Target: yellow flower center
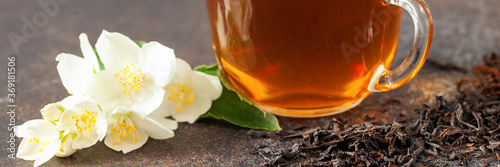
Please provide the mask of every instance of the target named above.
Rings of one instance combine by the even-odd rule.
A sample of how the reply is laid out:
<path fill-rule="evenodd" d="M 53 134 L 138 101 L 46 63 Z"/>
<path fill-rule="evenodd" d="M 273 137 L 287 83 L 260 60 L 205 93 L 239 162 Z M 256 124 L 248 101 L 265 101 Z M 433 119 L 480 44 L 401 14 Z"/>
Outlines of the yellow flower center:
<path fill-rule="evenodd" d="M 87 131 L 90 133 L 94 132 L 93 131 L 92 128 L 93 124 L 95 124 L 97 116 L 97 112 L 93 111 L 83 110 L 79 110 L 79 114 L 76 114 L 72 116 L 72 119 L 74 119 L 76 123 L 75 124 L 76 127 L 80 132 Z"/>
<path fill-rule="evenodd" d="M 188 84 L 184 85 L 180 83 L 176 84 L 173 84 L 173 86 L 166 86 L 167 94 L 169 90 L 170 92 L 167 97 L 171 101 L 177 104 L 175 108 L 175 111 L 183 111 L 183 107 L 185 107 L 193 103 L 195 95 L 192 92 L 194 88 Z"/>
<path fill-rule="evenodd" d="M 124 140 L 131 140 L 132 143 L 135 143 L 138 138 L 139 140 L 141 136 L 137 133 L 137 124 L 131 120 L 128 116 L 122 116 L 117 120 L 119 121 L 115 122 L 111 128 L 110 134 L 113 138 L 114 140 L 112 144 L 115 145 L 121 145 L 123 139 Z"/>
<path fill-rule="evenodd" d="M 38 144 L 40 143 L 40 147 L 38 151 L 41 153 L 43 153 L 44 150 L 42 149 L 47 145 L 45 144 L 50 144 L 50 142 L 39 142 L 41 141 L 40 140 L 36 138 L 33 138 L 29 140 L 29 143 L 36 142 L 34 143 Z"/>
<path fill-rule="evenodd" d="M 122 94 L 123 93 L 125 93 L 130 94 L 140 90 L 143 85 L 143 75 L 142 70 L 138 68 L 135 64 L 136 63 L 130 63 L 132 64 L 126 66 L 123 70 L 123 72 L 117 73 L 114 76 L 119 78 L 119 84 L 123 86 Z"/>

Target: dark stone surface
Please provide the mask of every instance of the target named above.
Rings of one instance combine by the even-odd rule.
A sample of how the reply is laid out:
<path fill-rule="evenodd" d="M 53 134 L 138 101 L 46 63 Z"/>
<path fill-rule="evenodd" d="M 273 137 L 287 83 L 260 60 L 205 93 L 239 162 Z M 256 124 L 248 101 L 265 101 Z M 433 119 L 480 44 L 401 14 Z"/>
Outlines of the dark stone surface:
<path fill-rule="evenodd" d="M 12 33 L 22 36 L 25 19 L 32 23 L 33 18 L 43 14 L 44 10 L 37 3 L 49 0 L 26 1 L 6 0 L 0 2 L 0 65 L 5 68 L 0 68 L 0 109 L 4 115 L 0 116 L 1 127 L 0 134 L 0 166 L 31 166 L 32 162 L 8 158 L 9 136 L 8 125 L 10 117 L 7 113 L 7 75 L 6 68 L 8 56 L 16 56 L 16 107 L 15 124 L 21 124 L 31 119 L 40 118 L 39 111 L 45 104 L 63 99 L 67 94 L 59 79 L 56 69 L 55 55 L 64 52 L 81 55 L 79 46 L 78 35 L 83 32 L 87 33 L 92 43 L 96 41 L 102 29 L 120 32 L 136 40 L 156 41 L 175 49 L 177 56 L 186 60 L 194 66 L 201 64 L 215 64 L 210 39 L 210 33 L 204 0 L 162 0 L 140 1 L 129 0 L 71 1 L 58 5 L 59 11 L 52 16 L 47 15 L 47 20 L 36 25 L 36 31 L 26 37 L 26 41 L 18 45 L 19 51 L 15 52 L 6 35 Z M 126 155 L 113 151 L 100 143 L 90 148 L 82 150 L 67 158 L 54 158 L 44 165 L 48 166 L 64 166 L 68 165 L 83 166 L 93 165 L 102 166 L 200 166 L 250 166 L 264 163 L 264 158 L 249 154 L 256 142 L 246 136 L 247 130 L 218 120 L 203 120 L 193 124 L 180 124 L 179 129 L 175 131 L 175 137 L 167 140 L 150 140 L 141 148 Z M 482 62 L 483 55 L 493 51 L 500 51 L 500 0 L 428 0 L 428 4 L 434 16 L 435 26 L 433 45 L 428 59 L 445 64 L 454 64 L 467 69 Z M 387 122 L 404 119 L 398 114 L 404 111 L 411 118 L 414 109 L 419 108 L 424 103 L 432 103 L 435 95 L 442 95 L 450 99 L 454 96 L 455 83 L 466 74 L 460 72 L 440 69 L 428 63 L 411 82 L 394 91 L 372 94 L 358 107 L 344 114 L 324 118 L 304 119 L 280 118 L 283 129 L 306 125 L 311 127 L 320 126 L 333 117 L 342 117 L 354 123 L 362 122 L 365 115 Z M 404 58 L 411 42 L 412 23 L 407 16 L 402 24 L 400 47 L 396 64 Z M 402 103 L 396 106 L 382 105 L 388 99 L 399 99 Z"/>

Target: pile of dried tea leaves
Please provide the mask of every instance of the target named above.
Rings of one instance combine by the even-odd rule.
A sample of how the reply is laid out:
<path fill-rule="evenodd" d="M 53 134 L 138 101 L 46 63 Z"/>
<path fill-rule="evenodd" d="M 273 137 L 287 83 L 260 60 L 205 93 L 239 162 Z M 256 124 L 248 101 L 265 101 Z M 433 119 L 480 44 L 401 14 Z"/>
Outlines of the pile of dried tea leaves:
<path fill-rule="evenodd" d="M 251 131 L 247 134 L 253 138 L 278 138 L 285 141 L 292 141 L 293 145 L 284 148 L 274 149 L 266 145 L 259 144 L 252 153 L 263 157 L 267 160 L 265 166 L 360 166 L 414 166 L 426 165 L 439 159 L 443 159 L 456 162 L 456 165 L 471 165 L 470 159 L 477 159 L 487 165 L 500 159 L 500 58 L 492 53 L 486 58 L 485 65 L 474 67 L 475 79 L 464 78 L 456 85 L 461 95 L 454 100 L 449 102 L 441 97 L 436 97 L 437 103 L 432 107 L 426 105 L 423 109 L 418 110 L 420 117 L 415 122 L 386 124 L 368 121 L 361 124 L 351 125 L 340 119 L 333 119 L 326 127 L 304 130 L 286 130 L 274 132 Z"/>

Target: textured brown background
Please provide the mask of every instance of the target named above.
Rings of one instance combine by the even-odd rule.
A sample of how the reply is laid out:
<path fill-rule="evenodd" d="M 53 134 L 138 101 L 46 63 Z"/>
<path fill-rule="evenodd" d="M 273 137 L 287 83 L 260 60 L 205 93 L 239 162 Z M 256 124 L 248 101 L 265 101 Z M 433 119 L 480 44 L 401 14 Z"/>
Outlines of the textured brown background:
<path fill-rule="evenodd" d="M 186 60 L 193 65 L 215 63 L 210 41 L 210 33 L 204 0 L 152 0 L 148 1 L 126 0 L 105 0 L 83 1 L 71 0 L 64 4 L 59 4 L 59 11 L 44 24 L 37 26 L 37 32 L 24 43 L 19 45 L 19 52 L 15 52 L 7 37 L 8 33 L 22 34 L 24 19 L 30 20 L 44 10 L 36 3 L 49 0 L 22 1 L 16 0 L 1 0 L 0 5 L 0 67 L 0 107 L 1 111 L 0 120 L 0 166 L 31 166 L 32 162 L 7 158 L 9 134 L 8 127 L 9 117 L 7 113 L 7 56 L 16 56 L 16 98 L 17 102 L 16 124 L 21 124 L 30 119 L 40 118 L 39 109 L 48 103 L 58 101 L 68 95 L 57 75 L 55 56 L 62 52 L 81 55 L 78 36 L 82 31 L 89 35 L 91 43 L 95 42 L 102 29 L 121 32 L 136 40 L 156 41 L 175 49 L 177 56 Z M 43 165 L 50 166 L 61 166 L 65 165 L 86 166 L 90 165 L 105 166 L 149 166 L 153 165 L 172 166 L 251 166 L 263 163 L 264 158 L 249 154 L 256 142 L 246 137 L 247 129 L 237 127 L 227 123 L 215 120 L 202 120 L 192 125 L 180 124 L 174 138 L 160 141 L 150 139 L 142 148 L 125 155 L 111 150 L 100 143 L 88 149 L 81 150 L 67 158 L 54 158 Z M 500 0 L 427 0 L 434 17 L 435 27 L 433 45 L 428 59 L 446 64 L 454 64 L 467 69 L 482 62 L 483 55 L 493 51 L 500 51 Z M 399 113 L 404 112 L 411 118 L 414 109 L 421 107 L 421 103 L 432 103 L 434 95 L 443 95 L 449 98 L 454 97 L 455 83 L 466 74 L 455 71 L 440 69 L 428 63 L 411 82 L 394 91 L 374 94 L 370 96 L 358 107 L 347 113 L 335 117 L 342 117 L 354 123 L 359 123 L 365 115 L 388 122 L 402 119 Z M 399 62 L 405 57 L 412 38 L 412 22 L 407 15 L 403 22 L 400 46 L 395 63 Z M 319 119 L 302 119 L 280 118 L 283 128 L 288 128 L 305 125 L 312 126 L 320 126 L 333 117 Z M 402 105 L 382 105 L 387 99 L 401 99 Z"/>

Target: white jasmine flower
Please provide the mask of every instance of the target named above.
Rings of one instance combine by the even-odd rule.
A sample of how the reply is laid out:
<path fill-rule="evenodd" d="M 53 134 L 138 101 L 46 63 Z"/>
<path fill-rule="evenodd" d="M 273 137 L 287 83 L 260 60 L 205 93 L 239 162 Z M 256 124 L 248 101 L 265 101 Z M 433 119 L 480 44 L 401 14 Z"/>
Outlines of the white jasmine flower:
<path fill-rule="evenodd" d="M 20 144 L 16 156 L 19 158 L 27 160 L 34 160 L 34 166 L 38 166 L 46 162 L 52 158 L 56 153 L 58 151 L 61 144 L 60 135 L 59 131 L 56 129 L 56 125 L 50 121 L 39 119 L 34 119 L 36 120 L 31 120 L 15 128 L 15 132 L 17 137 L 24 137 Z"/>
<path fill-rule="evenodd" d="M 175 57 L 173 50 L 164 46 L 157 42 L 151 42 L 144 44 L 141 48 L 129 38 L 119 33 L 103 31 L 96 43 L 96 48 L 101 60 L 106 69 L 97 73 L 89 80 L 87 87 L 86 96 L 103 107 L 110 108 L 121 107 L 131 111 L 138 111 L 143 118 L 160 106 L 163 99 L 164 93 L 163 87 L 171 80 L 175 73 L 176 66 Z"/>
<path fill-rule="evenodd" d="M 144 145 L 149 137 L 156 139 L 165 139 L 170 138 L 174 136 L 174 132 L 172 130 L 177 128 L 177 122 L 169 119 L 161 118 L 154 119 L 149 117 L 142 118 L 139 113 L 124 110 L 121 108 L 116 108 L 108 119 L 109 125 L 108 132 L 104 141 L 105 145 L 112 149 L 116 151 L 122 151 L 123 153 L 127 153 L 134 150 L 139 148 Z"/>
<path fill-rule="evenodd" d="M 61 142 L 61 144 L 58 151 L 55 155 L 59 157 L 66 157 L 72 155 L 75 151 L 76 153 L 76 149 L 73 148 L 74 135 L 71 133 L 69 133 L 64 136 Z"/>
<path fill-rule="evenodd" d="M 180 122 L 185 122 L 194 123 L 198 118 L 198 117 L 207 112 L 210 108 L 213 100 L 219 98 L 222 92 L 222 86 L 218 77 L 192 70 L 189 64 L 185 61 L 181 59 L 177 59 L 177 68 L 175 76 L 169 84 L 165 88 L 166 91 L 163 103 L 152 115 L 160 117 L 166 117 L 171 116 L 176 120 Z"/>
<path fill-rule="evenodd" d="M 46 119 L 50 121 L 58 121 L 64 110 L 64 107 L 56 103 L 50 103 L 52 104 L 48 104 L 43 108 L 40 111 L 44 119 Z"/>
<path fill-rule="evenodd" d="M 70 54 L 64 53 L 59 54 L 56 58 L 56 61 L 58 61 L 57 69 L 61 79 L 63 85 L 67 90 L 71 94 L 80 95 L 84 95 L 86 86 L 89 79 L 93 76 L 94 72 L 98 72 L 100 68 L 98 62 L 96 55 L 90 43 L 86 34 L 84 33 L 79 35 L 80 40 L 80 44 L 82 52 L 84 58 Z"/>
<path fill-rule="evenodd" d="M 60 130 L 68 130 L 76 135 L 72 144 L 73 149 L 80 149 L 89 147 L 93 145 L 98 141 L 103 139 L 106 133 L 107 127 L 106 116 L 97 105 L 89 101 L 84 100 L 80 97 L 74 96 L 70 96 L 59 103 L 66 108 L 61 117 L 57 126 Z"/>

